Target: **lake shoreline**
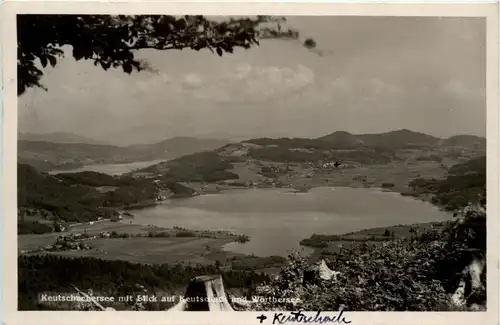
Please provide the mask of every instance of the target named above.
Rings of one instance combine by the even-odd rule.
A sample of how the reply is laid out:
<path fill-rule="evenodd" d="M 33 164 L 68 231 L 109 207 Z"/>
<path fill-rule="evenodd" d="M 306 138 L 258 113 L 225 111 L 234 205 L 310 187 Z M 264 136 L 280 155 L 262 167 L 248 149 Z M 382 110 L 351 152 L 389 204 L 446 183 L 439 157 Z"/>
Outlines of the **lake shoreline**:
<path fill-rule="evenodd" d="M 195 190 L 193 194 L 186 195 L 179 197 L 172 195 L 160 200 L 147 200 L 133 204 L 113 208 L 118 210 L 127 211 L 133 214 L 143 210 L 163 205 L 168 201 L 176 201 L 181 199 L 188 199 L 199 196 L 218 194 L 223 195 L 230 191 L 237 191 L 257 189 L 279 189 L 290 193 L 300 195 L 305 194 L 318 188 L 330 188 L 335 196 L 335 189 L 370 189 L 379 192 L 396 193 L 402 196 L 411 198 L 413 200 L 427 202 L 434 206 L 429 198 L 416 197 L 412 195 L 403 195 L 409 189 L 402 184 L 406 182 L 402 177 L 391 186 L 382 187 L 384 177 L 382 177 L 375 182 L 363 182 L 350 176 L 353 172 L 367 173 L 376 171 L 381 168 L 386 168 L 390 166 L 377 166 L 366 167 L 360 171 L 338 170 L 328 173 L 319 172 L 311 178 L 301 180 L 305 172 L 301 170 L 300 175 L 282 176 L 281 181 L 275 179 L 277 184 L 269 183 L 270 179 L 264 180 L 252 184 L 252 186 L 244 186 L 245 182 L 236 180 L 232 181 L 225 181 L 209 184 L 197 182 L 181 182 L 181 184 Z M 232 252 L 223 247 L 231 242 L 221 242 L 216 244 L 221 255 Z M 394 224 L 383 227 L 384 230 L 398 226 Z M 300 189 L 305 181 L 308 184 L 305 190 Z M 338 236 L 342 239 L 349 234 L 331 235 L 332 236 Z M 345 172 L 346 178 L 340 175 Z M 359 238 L 355 240 L 358 242 L 363 240 Z M 362 232 L 367 229 L 362 229 L 357 232 Z M 377 229 L 380 227 L 370 228 L 371 229 Z M 241 185 L 234 185 L 237 183 L 241 183 Z M 298 239 L 297 244 L 302 240 Z M 310 237 L 315 233 L 310 233 Z M 252 256 L 248 254 L 245 256 Z"/>
<path fill-rule="evenodd" d="M 230 243 L 243 241 L 242 235 L 226 231 L 206 230 L 191 230 L 179 227 L 169 228 L 150 225 L 130 224 L 123 222 L 102 221 L 94 224 L 80 224 L 65 232 L 40 235 L 18 235 L 18 255 L 53 255 L 72 258 L 90 257 L 107 260 L 122 260 L 128 262 L 153 265 L 158 264 L 211 265 L 219 264 L 221 268 L 230 269 L 264 271 L 267 275 L 275 272 L 285 262 L 285 257 L 279 256 L 259 256 L 236 253 L 224 250 L 224 246 Z M 67 238 L 72 234 L 83 234 L 87 234 L 88 238 L 74 241 L 83 244 L 81 249 L 53 250 L 58 238 Z M 164 252 L 158 256 L 158 251 Z M 106 233 L 108 237 L 102 235 Z"/>
<path fill-rule="evenodd" d="M 274 248 L 270 254 L 285 256 L 289 253 L 276 253 L 281 249 L 285 249 L 286 243 L 293 241 L 289 246 L 289 250 L 299 250 L 306 248 L 299 242 L 311 236 L 318 231 L 318 227 L 314 225 L 314 219 L 308 220 L 315 217 L 315 210 L 309 210 L 316 206 L 315 199 L 319 202 L 329 202 L 326 206 L 332 206 L 329 197 L 335 197 L 334 202 L 343 201 L 343 197 L 348 198 L 347 204 L 355 204 L 356 199 L 351 198 L 357 196 L 356 191 L 345 191 L 350 190 L 359 190 L 367 194 L 370 201 L 379 201 L 377 193 L 382 193 L 382 203 L 376 203 L 375 207 L 383 207 L 379 214 L 385 215 L 389 208 L 383 208 L 395 202 L 399 208 L 388 214 L 386 218 L 380 220 L 375 216 L 371 218 L 363 213 L 361 209 L 356 208 L 353 213 L 361 218 L 370 218 L 369 225 L 371 229 L 383 227 L 384 229 L 398 226 L 402 224 L 413 225 L 420 222 L 416 214 L 407 209 L 414 210 L 406 204 L 414 204 L 423 201 L 410 198 L 405 199 L 394 192 L 374 186 L 370 188 L 338 186 L 330 192 L 330 187 L 320 186 L 312 189 L 310 193 L 303 193 L 293 194 L 293 190 L 288 187 L 257 189 L 253 190 L 249 188 L 219 187 L 217 191 L 209 191 L 196 195 L 200 198 L 190 203 L 192 197 L 186 198 L 184 202 L 171 199 L 161 203 L 150 212 L 144 210 L 136 214 L 135 223 L 153 223 L 160 226 L 170 227 L 175 225 L 190 228 L 194 225 L 195 229 L 199 229 L 194 220 L 195 216 L 187 216 L 187 220 L 173 211 L 178 211 L 182 214 L 187 213 L 192 209 L 196 216 L 203 214 L 206 206 L 208 210 L 205 219 L 217 218 L 217 206 L 228 207 L 224 204 L 235 204 L 241 208 L 234 211 L 239 216 L 234 218 L 252 218 L 252 222 L 258 224 L 262 218 L 261 214 L 269 214 L 270 219 L 276 205 L 272 199 L 265 198 L 278 193 L 277 200 L 284 200 L 283 204 L 289 208 L 285 210 L 295 211 L 289 215 L 285 212 L 281 213 L 287 216 L 287 222 L 291 222 L 297 226 L 310 224 L 301 230 L 304 236 L 293 235 L 278 248 Z M 354 224 L 347 226 L 343 226 L 339 230 L 336 225 L 341 219 L 327 219 L 340 213 L 341 218 L 345 218 L 345 222 L 349 223 L 349 208 L 345 207 L 337 212 L 335 208 L 318 212 L 321 222 L 328 226 L 321 228 L 320 233 L 333 234 L 344 236 L 354 232 L 361 232 L 366 230 L 366 223 L 356 226 L 361 219 L 355 218 Z M 203 221 L 201 226 L 210 229 L 227 229 L 248 235 L 253 239 L 262 235 L 256 235 L 254 230 L 243 230 L 249 228 L 236 219 L 230 223 Z M 260 256 L 266 256 L 262 247 L 268 244 L 268 239 L 260 244 L 252 240 L 251 244 L 240 247 L 235 245 L 229 245 L 225 250 L 246 254 L 254 253 Z M 450 214 L 443 215 L 431 204 L 426 201 L 422 212 L 429 217 L 421 219 L 423 224 L 452 219 Z M 251 201 L 265 199 L 260 202 L 269 208 L 252 207 Z M 302 202 L 306 204 L 303 216 L 301 213 L 302 209 L 295 210 L 294 205 L 301 206 Z M 271 235 L 275 226 L 269 225 L 270 228 L 265 232 Z M 231 212 L 224 207 L 223 216 Z M 246 197 L 247 192 L 252 193 L 250 197 Z M 335 195 L 335 190 L 339 191 L 339 196 Z M 315 189 L 320 189 L 316 196 Z M 409 218 L 403 218 L 408 213 Z M 214 194 L 213 198 L 206 197 Z M 249 210 L 245 207 L 250 204 Z M 417 211 L 420 205 L 416 204 Z M 286 202 L 293 203 L 289 206 Z M 433 213 L 438 215 L 433 218 Z M 309 233 L 306 229 L 312 229 Z M 329 229 L 338 231 L 327 231 Z M 260 192 L 265 191 L 270 190 L 270 192 Z M 162 203 L 166 207 L 161 207 Z M 400 219 L 397 214 L 401 215 Z"/>
<path fill-rule="evenodd" d="M 396 240 L 411 240 L 412 237 L 430 230 L 442 231 L 451 221 L 424 222 L 404 225 L 397 225 L 371 228 L 345 234 L 320 235 L 314 234 L 307 238 L 305 238 L 299 243 L 303 246 L 313 249 L 311 256 L 316 256 L 329 255 L 337 252 L 343 247 L 360 244 L 374 244 L 382 242 L 386 242 Z"/>
<path fill-rule="evenodd" d="M 204 231 L 181 228 L 168 228 L 151 225 L 135 224 L 129 224 L 104 220 L 93 225 L 83 224 L 78 225 L 66 233 L 52 233 L 49 239 L 42 235 L 18 235 L 19 249 L 19 255 L 42 255 L 46 254 L 72 258 L 91 257 L 107 260 L 120 260 L 143 264 L 159 264 L 163 263 L 193 265 L 191 264 L 210 265 L 217 263 L 228 270 L 234 267 L 244 270 L 251 270 L 273 274 L 285 263 L 286 257 L 273 255 L 263 256 L 233 252 L 223 247 L 227 245 L 236 242 L 238 234 L 232 234 L 226 231 L 208 230 Z M 439 230 L 446 222 L 428 222 L 415 224 L 372 228 L 339 235 L 338 240 L 329 241 L 329 247 L 310 247 L 311 252 L 305 255 L 312 260 L 316 260 L 325 254 L 331 254 L 346 246 L 363 242 L 372 243 L 369 237 L 374 236 L 382 237 L 385 230 L 394 231 L 396 235 L 385 240 L 392 240 L 401 238 L 403 233 L 408 233 L 411 228 L 429 229 L 432 224 Z M 87 241 L 92 249 L 57 251 L 51 251 L 47 249 L 58 236 L 85 232 L 94 237 L 104 231 L 108 233 L 114 232 L 119 235 L 115 238 L 94 238 Z M 26 251 L 21 250 L 25 241 L 39 241 L 38 247 L 43 249 L 33 249 Z M 177 237 L 174 233 L 180 231 L 192 232 L 197 234 L 189 237 Z M 165 245 L 166 252 L 178 252 L 171 256 L 167 254 L 162 254 L 158 256 L 156 252 Z M 211 238 L 204 237 L 202 233 L 217 234 Z M 161 236 L 165 232 L 172 233 L 167 236 Z M 147 235 L 152 232 L 158 235 Z"/>

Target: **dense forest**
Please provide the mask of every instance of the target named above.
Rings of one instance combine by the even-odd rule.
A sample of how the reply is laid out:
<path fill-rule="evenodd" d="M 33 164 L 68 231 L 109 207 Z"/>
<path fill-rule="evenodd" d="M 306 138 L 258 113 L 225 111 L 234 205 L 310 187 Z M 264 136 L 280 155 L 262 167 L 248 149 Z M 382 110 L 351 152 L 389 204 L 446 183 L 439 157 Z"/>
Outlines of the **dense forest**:
<path fill-rule="evenodd" d="M 412 181 L 409 185 L 410 191 L 403 194 L 421 197 L 426 196 L 430 196 L 432 203 L 443 207 L 450 212 L 465 207 L 471 202 L 477 201 L 478 197 L 486 198 L 486 157 L 482 156 L 451 167 L 448 171 L 448 176 L 444 179 L 427 179 L 419 178 Z"/>
<path fill-rule="evenodd" d="M 167 163 L 167 169 L 161 174 L 156 173 L 155 179 L 144 177 L 134 177 L 130 175 L 113 176 L 101 173 L 89 171 L 51 175 L 38 171 L 30 165 L 18 164 L 18 208 L 32 208 L 47 211 L 49 215 L 61 220 L 70 222 L 75 221 L 79 222 L 95 220 L 99 217 L 107 218 L 113 215 L 117 209 L 126 209 L 134 206 L 152 204 L 162 191 L 167 191 L 177 197 L 183 197 L 195 194 L 194 190 L 179 183 L 187 181 L 212 182 L 221 180 L 238 179 L 238 175 L 230 171 L 233 167 L 231 159 L 220 157 L 214 152 L 202 152 L 191 155 L 185 156 Z M 141 171 L 146 172 L 157 171 L 158 164 Z M 23 234 L 29 228 L 23 226 Z M 31 229 L 38 226 L 30 224 Z"/>
<path fill-rule="evenodd" d="M 18 306 L 19 310 L 28 310 L 47 309 L 43 305 L 39 304 L 38 295 L 45 292 L 74 292 L 73 285 L 84 291 L 92 288 L 97 294 L 115 297 L 138 293 L 138 285 L 142 286 L 152 293 L 174 294 L 183 292 L 194 276 L 213 274 L 222 274 L 225 287 L 229 290 L 235 289 L 243 295 L 253 295 L 258 284 L 269 280 L 269 276 L 251 271 L 222 271 L 215 266 L 187 265 L 148 265 L 132 263 L 124 261 L 109 261 L 92 258 L 68 258 L 49 255 L 20 256 L 18 260 L 18 285 L 19 291 Z M 152 310 L 166 306 L 152 304 L 147 307 Z"/>
<path fill-rule="evenodd" d="M 51 175 L 39 172 L 29 165 L 18 164 L 18 207 L 36 209 L 44 211 L 44 215 L 57 219 L 70 222 L 74 221 L 78 222 L 95 220 L 99 217 L 109 218 L 116 214 L 118 209 L 123 209 L 143 203 L 154 202 L 161 191 L 169 191 L 178 196 L 188 196 L 193 194 L 194 190 L 175 182 L 168 178 L 156 183 L 146 178 L 134 178 L 130 176 L 112 176 L 95 172 L 86 172 Z"/>
<path fill-rule="evenodd" d="M 223 180 L 238 179 L 238 175 L 230 171 L 235 167 L 231 164 L 239 159 L 230 157 L 221 157 L 214 151 L 204 151 L 194 154 L 188 155 L 160 164 L 151 166 L 140 170 L 142 172 L 156 173 L 161 172 L 163 178 L 171 181 L 180 182 L 192 181 L 193 182 L 214 182 Z"/>

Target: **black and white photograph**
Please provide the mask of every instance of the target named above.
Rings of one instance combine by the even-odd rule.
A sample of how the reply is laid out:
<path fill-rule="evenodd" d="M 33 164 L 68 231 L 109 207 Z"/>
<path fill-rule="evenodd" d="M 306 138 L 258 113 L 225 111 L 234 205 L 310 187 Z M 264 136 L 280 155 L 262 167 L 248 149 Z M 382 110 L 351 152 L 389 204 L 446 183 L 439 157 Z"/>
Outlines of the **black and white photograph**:
<path fill-rule="evenodd" d="M 348 312 L 441 312 L 488 312 L 487 249 L 487 126 L 487 17 L 363 15 L 257 15 L 73 14 L 20 14 L 16 15 L 17 77 L 17 171 L 10 170 L 17 178 L 17 212 L 17 249 L 17 296 L 17 311 L 204 311 L 269 312 L 261 323 L 276 323 L 269 311 L 340 311 L 338 322 L 348 323 Z"/>

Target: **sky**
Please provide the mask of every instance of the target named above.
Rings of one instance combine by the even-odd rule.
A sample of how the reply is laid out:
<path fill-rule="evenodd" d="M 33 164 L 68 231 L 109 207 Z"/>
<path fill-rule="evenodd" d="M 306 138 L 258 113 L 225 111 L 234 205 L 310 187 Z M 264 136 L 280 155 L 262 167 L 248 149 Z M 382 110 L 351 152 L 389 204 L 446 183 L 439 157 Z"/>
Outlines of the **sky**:
<path fill-rule="evenodd" d="M 319 56 L 295 41 L 273 40 L 261 42 L 261 46 L 220 57 L 208 51 L 170 51 L 140 50 L 136 56 L 149 62 L 156 71 L 125 74 L 120 70 L 103 70 L 94 66 L 91 61 L 75 61 L 69 54 L 53 68 L 47 67 L 41 81 L 48 90 L 31 89 L 19 98 L 19 131 L 36 133 L 71 132 L 118 145 L 154 142 L 177 136 L 193 136 L 239 140 L 256 137 L 317 137 L 337 131 L 356 133 L 375 133 L 401 129 L 408 129 L 441 137 L 461 134 L 486 135 L 486 59 L 485 20 L 476 18 L 400 17 L 288 17 L 288 26 L 300 31 L 302 37 L 312 37 L 325 55 Z"/>

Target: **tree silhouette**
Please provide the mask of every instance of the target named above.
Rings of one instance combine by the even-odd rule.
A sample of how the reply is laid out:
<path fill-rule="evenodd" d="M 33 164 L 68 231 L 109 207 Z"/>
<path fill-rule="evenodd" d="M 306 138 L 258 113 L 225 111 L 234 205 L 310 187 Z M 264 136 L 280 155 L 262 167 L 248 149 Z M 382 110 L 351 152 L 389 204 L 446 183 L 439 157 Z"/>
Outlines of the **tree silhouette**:
<path fill-rule="evenodd" d="M 225 53 L 231 53 L 238 47 L 246 49 L 259 44 L 259 39 L 285 39 L 298 40 L 299 32 L 290 29 L 282 30 L 281 24 L 287 20 L 283 18 L 266 16 L 229 18 L 224 21 L 217 21 L 201 16 L 140 15 L 136 16 L 120 15 L 116 16 L 106 15 L 19 15 L 17 19 L 18 61 L 18 95 L 22 94 L 30 87 L 38 87 L 46 89 L 40 81 L 44 72 L 36 67 L 35 61 L 39 60 L 43 69 L 49 64 L 54 67 L 57 63 L 57 59 L 64 55 L 62 47 L 68 45 L 72 47 L 72 55 L 77 61 L 82 59 L 93 60 L 95 65 L 105 69 L 121 67 L 125 73 L 150 69 L 147 63 L 135 59 L 135 52 L 140 49 L 175 50 L 189 49 L 196 50 L 207 49 L 221 56 Z"/>
<path fill-rule="evenodd" d="M 314 49 L 316 47 L 316 43 L 314 39 L 308 38 L 304 41 L 304 46 L 308 48 L 309 49 Z"/>

